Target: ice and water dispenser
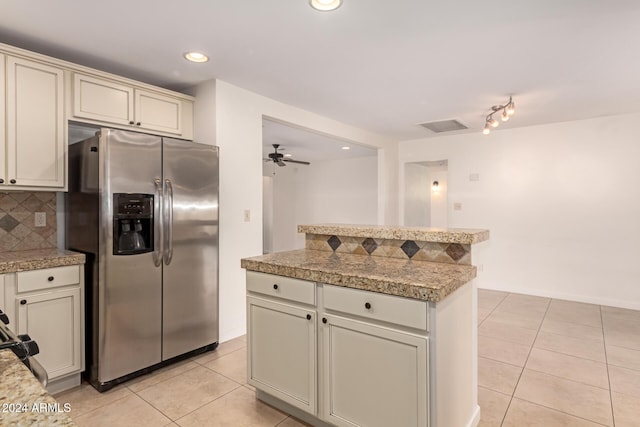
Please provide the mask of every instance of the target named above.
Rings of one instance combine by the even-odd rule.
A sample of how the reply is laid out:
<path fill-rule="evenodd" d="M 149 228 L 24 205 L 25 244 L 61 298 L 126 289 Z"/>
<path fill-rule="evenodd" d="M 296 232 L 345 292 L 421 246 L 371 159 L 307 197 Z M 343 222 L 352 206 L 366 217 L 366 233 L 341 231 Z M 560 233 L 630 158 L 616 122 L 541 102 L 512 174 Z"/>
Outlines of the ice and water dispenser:
<path fill-rule="evenodd" d="M 153 251 L 154 245 L 154 238 L 153 231 L 154 227 L 153 206 L 153 195 L 147 194 L 113 193 L 113 255 L 128 255 L 139 254 Z"/>

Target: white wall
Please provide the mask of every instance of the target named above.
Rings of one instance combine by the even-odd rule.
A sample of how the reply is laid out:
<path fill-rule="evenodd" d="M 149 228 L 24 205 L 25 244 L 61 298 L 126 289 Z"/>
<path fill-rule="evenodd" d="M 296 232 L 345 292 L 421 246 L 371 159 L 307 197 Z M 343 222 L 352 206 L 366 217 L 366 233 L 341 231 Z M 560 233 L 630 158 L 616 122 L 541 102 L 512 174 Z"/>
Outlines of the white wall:
<path fill-rule="evenodd" d="M 478 277 L 479 286 L 484 287 L 631 308 L 640 309 L 640 245 L 640 200 L 638 188 L 640 181 L 640 149 L 638 126 L 640 114 L 634 114 L 515 129 L 502 129 L 487 136 L 478 133 L 401 142 L 399 148 L 400 170 L 408 162 L 448 159 L 448 213 L 449 227 L 489 228 L 491 232 L 490 241 L 474 246 L 474 264 L 482 263 L 484 271 Z M 462 211 L 452 211 L 453 202 L 462 203 Z M 473 173 L 479 174 L 479 181 L 470 181 L 468 176 Z"/>
<path fill-rule="evenodd" d="M 409 226 L 429 227 L 431 222 L 431 206 L 430 202 L 431 196 L 431 185 L 428 166 L 414 163 L 408 163 L 404 165 L 404 225 Z"/>
<path fill-rule="evenodd" d="M 274 217 L 273 232 L 274 251 L 282 251 L 303 248 L 305 244 L 305 235 L 297 232 L 297 224 L 331 223 L 376 224 L 378 215 L 377 170 L 377 156 L 311 162 L 307 167 L 289 164 L 285 167 L 276 167 L 276 173 L 273 177 L 274 199 Z M 267 164 L 264 171 L 268 174 L 273 174 L 273 164 Z"/>
<path fill-rule="evenodd" d="M 193 88 L 191 93 L 196 96 L 194 136 L 196 141 L 213 143 L 220 147 L 220 246 L 219 250 L 220 316 L 220 338 L 223 342 L 236 336 L 244 334 L 246 330 L 245 289 L 245 271 L 240 268 L 240 258 L 262 255 L 262 124 L 263 116 L 283 121 L 359 143 L 383 149 L 393 157 L 397 151 L 396 147 L 383 137 L 345 124 L 259 95 L 219 80 L 205 82 Z M 397 167 L 397 162 L 387 161 L 382 174 L 392 174 Z M 385 212 L 392 216 L 397 205 L 385 204 Z M 250 222 L 244 222 L 244 212 L 247 208 L 252 213 Z M 392 196 L 385 196 L 385 200 L 392 200 Z"/>

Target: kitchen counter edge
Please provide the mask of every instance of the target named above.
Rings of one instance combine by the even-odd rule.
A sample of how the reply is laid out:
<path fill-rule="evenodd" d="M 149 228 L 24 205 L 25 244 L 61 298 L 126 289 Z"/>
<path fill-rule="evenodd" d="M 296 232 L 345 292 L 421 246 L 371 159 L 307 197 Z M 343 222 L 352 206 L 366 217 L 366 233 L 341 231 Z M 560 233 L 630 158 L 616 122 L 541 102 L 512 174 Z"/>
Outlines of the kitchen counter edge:
<path fill-rule="evenodd" d="M 460 287 L 474 279 L 477 274 L 476 266 L 451 264 L 421 261 L 416 261 L 351 254 L 339 254 L 307 249 L 302 249 L 241 259 L 241 267 L 249 271 L 265 273 L 380 293 L 434 302 L 439 302 Z"/>
<path fill-rule="evenodd" d="M 34 250 L 7 252 L 0 252 L 0 274 L 10 273 L 55 267 L 84 264 L 85 262 L 85 255 L 81 253 L 66 250 L 56 249 L 40 249 Z"/>

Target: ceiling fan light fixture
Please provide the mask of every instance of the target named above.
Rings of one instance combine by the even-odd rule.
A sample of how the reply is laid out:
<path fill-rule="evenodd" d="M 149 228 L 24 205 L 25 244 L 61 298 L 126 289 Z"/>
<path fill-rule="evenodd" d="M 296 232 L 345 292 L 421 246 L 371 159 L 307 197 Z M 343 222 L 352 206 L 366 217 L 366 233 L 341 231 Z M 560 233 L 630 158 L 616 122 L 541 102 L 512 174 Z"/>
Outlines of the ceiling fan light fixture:
<path fill-rule="evenodd" d="M 191 62 L 200 63 L 208 62 L 209 60 L 208 56 L 200 52 L 196 52 L 194 51 L 192 52 L 188 52 L 183 55 L 185 59 Z"/>
<path fill-rule="evenodd" d="M 319 11 L 332 11 L 336 9 L 341 6 L 342 0 L 308 0 L 311 7 Z"/>

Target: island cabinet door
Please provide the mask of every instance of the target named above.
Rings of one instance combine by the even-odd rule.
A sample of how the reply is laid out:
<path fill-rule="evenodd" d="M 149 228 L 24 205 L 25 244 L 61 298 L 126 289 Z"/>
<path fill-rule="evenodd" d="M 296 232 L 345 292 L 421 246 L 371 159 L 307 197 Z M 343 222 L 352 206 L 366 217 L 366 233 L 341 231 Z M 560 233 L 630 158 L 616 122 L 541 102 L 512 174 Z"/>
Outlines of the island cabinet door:
<path fill-rule="evenodd" d="M 316 311 L 292 305 L 275 302 L 248 296 L 248 356 L 247 367 L 249 384 L 300 409 L 315 415 L 316 407 Z"/>
<path fill-rule="evenodd" d="M 340 426 L 384 427 L 393 426 L 411 427 L 415 426 L 426 427 L 428 423 L 428 343 L 426 338 L 335 316 L 323 315 L 320 326 L 322 337 L 323 366 L 322 373 L 323 388 L 322 417 L 325 421 Z"/>

